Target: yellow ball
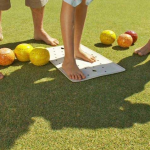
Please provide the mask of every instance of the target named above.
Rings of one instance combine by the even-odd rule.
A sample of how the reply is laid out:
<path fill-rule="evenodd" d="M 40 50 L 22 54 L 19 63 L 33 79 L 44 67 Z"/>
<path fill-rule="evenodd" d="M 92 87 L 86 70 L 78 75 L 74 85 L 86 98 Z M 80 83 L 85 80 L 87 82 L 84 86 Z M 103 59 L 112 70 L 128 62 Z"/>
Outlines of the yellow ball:
<path fill-rule="evenodd" d="M 25 62 L 30 60 L 29 56 L 30 52 L 34 49 L 33 48 L 30 44 L 22 43 L 23 44 L 19 44 L 14 50 L 15 55 L 18 60 L 22 62 Z"/>
<path fill-rule="evenodd" d="M 103 44 L 110 45 L 116 40 L 116 35 L 113 31 L 109 30 L 104 30 L 100 35 L 100 40 Z"/>
<path fill-rule="evenodd" d="M 49 62 L 50 58 L 50 56 L 49 51 L 45 48 L 41 47 L 37 47 L 33 49 L 30 54 L 30 59 L 31 63 L 32 63 L 37 66 L 41 66 L 45 65 Z"/>

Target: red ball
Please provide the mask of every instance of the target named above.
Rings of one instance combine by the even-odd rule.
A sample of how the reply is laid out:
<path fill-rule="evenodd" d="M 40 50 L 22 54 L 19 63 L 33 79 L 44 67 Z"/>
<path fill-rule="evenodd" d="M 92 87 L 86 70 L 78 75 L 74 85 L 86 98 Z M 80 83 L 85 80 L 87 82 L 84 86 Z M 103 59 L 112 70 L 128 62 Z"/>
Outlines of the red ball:
<path fill-rule="evenodd" d="M 7 48 L 1 48 L 0 51 L 0 65 L 5 66 L 9 65 L 13 63 L 15 59 L 15 55 L 13 51 L 11 49 Z"/>
<path fill-rule="evenodd" d="M 117 42 L 120 47 L 126 48 L 132 45 L 133 41 L 132 37 L 128 34 L 122 34 L 118 37 Z"/>
<path fill-rule="evenodd" d="M 138 37 L 137 33 L 135 31 L 129 30 L 124 33 L 127 34 L 131 35 L 131 36 L 133 39 L 133 43 L 131 44 L 133 44 L 137 41 Z"/>

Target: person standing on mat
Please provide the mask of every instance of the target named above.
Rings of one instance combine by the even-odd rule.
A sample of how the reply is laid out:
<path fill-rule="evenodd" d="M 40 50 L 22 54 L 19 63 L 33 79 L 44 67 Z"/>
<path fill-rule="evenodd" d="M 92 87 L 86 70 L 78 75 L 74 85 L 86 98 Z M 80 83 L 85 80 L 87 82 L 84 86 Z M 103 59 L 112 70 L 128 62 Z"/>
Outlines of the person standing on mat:
<path fill-rule="evenodd" d="M 96 61 L 95 57 L 91 55 L 84 52 L 80 47 L 80 45 L 82 33 L 83 30 L 86 17 L 88 5 L 89 4 L 93 1 L 91 0 L 63 0 L 62 5 L 60 18 L 61 24 L 61 29 L 64 46 L 65 52 L 65 57 L 62 66 L 63 69 L 70 79 L 77 80 L 81 80 L 86 78 L 85 76 L 82 72 L 78 67 L 76 63 L 75 58 L 79 58 L 89 62 L 92 63 Z"/>
<path fill-rule="evenodd" d="M 59 41 L 57 39 L 53 38 L 50 36 L 48 34 L 44 29 L 43 26 L 44 8 L 46 4 L 49 1 L 47 0 L 25 0 L 25 2 L 26 6 L 30 7 L 32 14 L 34 29 L 34 39 L 37 40 L 41 40 L 45 42 L 46 44 L 50 45 L 55 46 L 59 44 Z M 1 19 L 2 15 L 2 11 L 7 10 L 11 7 L 10 0 L 0 0 L 0 40 L 3 40 L 2 27 Z"/>

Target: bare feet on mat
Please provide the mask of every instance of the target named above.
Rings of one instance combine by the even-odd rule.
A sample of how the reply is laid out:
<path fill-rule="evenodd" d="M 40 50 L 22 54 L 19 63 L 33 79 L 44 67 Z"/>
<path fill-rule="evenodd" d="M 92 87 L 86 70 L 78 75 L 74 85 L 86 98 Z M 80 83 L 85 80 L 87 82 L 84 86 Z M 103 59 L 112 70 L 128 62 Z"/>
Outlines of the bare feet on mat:
<path fill-rule="evenodd" d="M 70 79 L 77 80 L 81 80 L 86 78 L 84 74 L 83 75 L 82 71 L 80 71 L 80 70 L 76 64 L 75 61 L 69 61 L 71 62 L 67 61 L 64 61 L 62 67 L 65 72 Z"/>
<path fill-rule="evenodd" d="M 96 61 L 96 58 L 92 55 L 89 54 L 85 52 L 81 49 L 77 50 L 79 51 L 75 51 L 75 58 L 79 58 L 84 60 L 88 62 L 91 62 L 92 63 Z"/>

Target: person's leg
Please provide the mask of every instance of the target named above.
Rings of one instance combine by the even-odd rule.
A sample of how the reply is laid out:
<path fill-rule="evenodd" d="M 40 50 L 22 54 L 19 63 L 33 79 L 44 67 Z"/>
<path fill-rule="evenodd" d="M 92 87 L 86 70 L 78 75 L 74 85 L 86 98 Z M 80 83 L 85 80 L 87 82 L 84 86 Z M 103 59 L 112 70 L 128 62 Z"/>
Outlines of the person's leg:
<path fill-rule="evenodd" d="M 84 74 L 81 72 L 76 64 L 74 56 L 74 28 L 75 12 L 75 8 L 69 4 L 63 1 L 62 4 L 61 14 L 60 18 L 61 22 L 61 29 L 62 35 L 64 46 L 65 52 L 65 56 L 64 61 L 62 67 L 64 71 L 65 71 L 69 78 L 77 80 L 80 80 L 85 78 Z"/>
<path fill-rule="evenodd" d="M 0 0 L 0 41 L 3 40 L 2 27 L 2 12 L 3 10 L 7 10 L 11 7 L 10 0 Z"/>
<path fill-rule="evenodd" d="M 1 19 L 2 15 L 2 11 L 0 11 L 0 41 L 4 40 L 3 39 L 2 28 L 2 22 L 1 24 L 2 18 Z"/>
<path fill-rule="evenodd" d="M 80 58 L 86 61 L 92 62 L 91 63 L 96 61 L 95 57 L 89 54 L 84 52 L 80 47 L 81 38 L 84 25 L 86 17 L 87 12 L 87 8 L 88 6 L 86 4 L 85 0 L 83 0 L 81 4 L 76 7 L 75 18 L 75 27 L 74 42 L 75 57 L 78 58 Z"/>
<path fill-rule="evenodd" d="M 44 30 L 43 25 L 44 12 L 44 8 L 46 4 L 49 1 L 47 0 L 26 0 L 26 6 L 30 7 L 31 9 L 33 19 L 34 29 L 34 39 L 37 40 L 41 40 L 50 45 L 55 46 L 59 44 L 59 41 L 57 39 L 53 38 Z"/>
<path fill-rule="evenodd" d="M 143 56 L 148 54 L 149 52 L 150 54 L 150 39 L 144 46 L 139 48 L 135 49 L 134 53 L 140 55 L 138 56 Z"/>
<path fill-rule="evenodd" d="M 44 30 L 43 25 L 44 10 L 44 6 L 40 8 L 31 8 L 32 15 L 33 19 L 34 29 L 34 39 L 37 40 L 41 40 L 50 45 L 55 46 L 59 44 L 59 41 L 57 39 L 53 38 L 52 37 L 48 35 L 48 33 Z"/>

